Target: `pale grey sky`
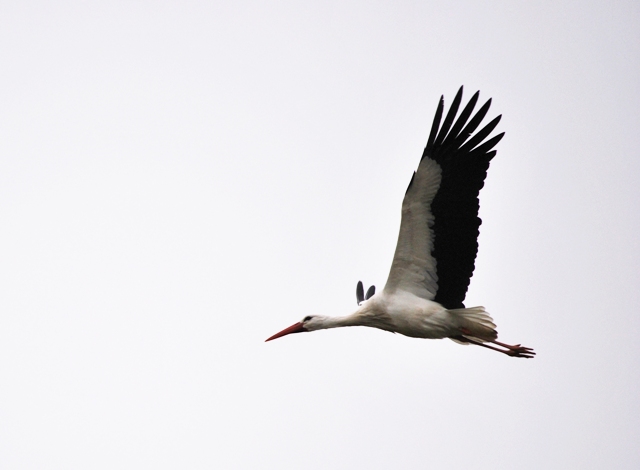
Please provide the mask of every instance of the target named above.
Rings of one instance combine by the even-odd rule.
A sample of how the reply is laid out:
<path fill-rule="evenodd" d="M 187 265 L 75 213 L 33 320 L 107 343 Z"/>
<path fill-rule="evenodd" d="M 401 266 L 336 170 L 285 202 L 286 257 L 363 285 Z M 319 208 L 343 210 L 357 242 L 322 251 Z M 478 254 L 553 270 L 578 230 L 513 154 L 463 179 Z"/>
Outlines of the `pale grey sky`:
<path fill-rule="evenodd" d="M 4 469 L 137 469 L 141 468 L 238 469 L 497 469 L 640 469 L 640 236 L 640 4 L 631 1 L 461 2 L 325 2 L 310 2 L 0 2 L 0 467 Z M 264 339 L 308 314 L 340 315 L 354 310 L 356 281 L 383 287 L 395 246 L 402 196 L 423 149 L 440 94 L 449 105 L 459 85 L 465 85 L 465 101 L 479 88 L 482 99 L 493 97 L 491 116 L 503 113 L 499 131 L 506 131 L 482 192 L 480 250 L 466 305 L 484 305 L 498 323 L 501 339 L 536 348 L 535 360 L 520 360 L 446 341 L 417 340 L 362 327 L 295 335 L 265 344 Z"/>

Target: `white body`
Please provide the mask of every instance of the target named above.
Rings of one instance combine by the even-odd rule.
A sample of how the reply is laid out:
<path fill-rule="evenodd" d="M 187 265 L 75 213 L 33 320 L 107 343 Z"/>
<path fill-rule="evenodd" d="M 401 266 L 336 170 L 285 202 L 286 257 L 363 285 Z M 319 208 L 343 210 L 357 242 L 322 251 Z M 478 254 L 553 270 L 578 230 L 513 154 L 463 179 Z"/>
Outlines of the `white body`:
<path fill-rule="evenodd" d="M 448 310 L 438 303 L 417 296 L 409 292 L 400 290 L 390 294 L 384 291 L 363 302 L 357 310 L 350 315 L 341 317 L 314 316 L 304 322 L 306 331 L 349 326 L 365 326 L 372 327 L 417 338 L 437 339 L 464 336 L 474 339 L 485 340 L 495 334 L 494 330 L 495 326 L 483 307 Z M 465 328 L 474 334 L 465 334 L 461 328 Z"/>
<path fill-rule="evenodd" d="M 438 339 L 458 334 L 459 323 L 453 315 L 438 303 L 418 297 L 410 292 L 398 291 L 390 295 L 384 291 L 363 303 L 356 315 L 367 315 L 370 310 L 375 318 L 379 315 L 389 319 L 393 325 L 393 331 L 411 337 Z"/>

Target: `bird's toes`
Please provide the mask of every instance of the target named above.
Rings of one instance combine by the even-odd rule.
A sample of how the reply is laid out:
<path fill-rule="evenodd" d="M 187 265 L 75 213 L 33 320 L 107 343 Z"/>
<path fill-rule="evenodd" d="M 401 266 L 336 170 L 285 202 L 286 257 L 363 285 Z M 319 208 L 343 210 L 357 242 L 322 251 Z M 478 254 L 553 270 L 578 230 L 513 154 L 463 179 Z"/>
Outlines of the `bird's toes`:
<path fill-rule="evenodd" d="M 510 356 L 515 357 L 529 358 L 533 358 L 536 353 L 530 348 L 524 347 L 517 345 L 508 350 L 506 353 Z"/>

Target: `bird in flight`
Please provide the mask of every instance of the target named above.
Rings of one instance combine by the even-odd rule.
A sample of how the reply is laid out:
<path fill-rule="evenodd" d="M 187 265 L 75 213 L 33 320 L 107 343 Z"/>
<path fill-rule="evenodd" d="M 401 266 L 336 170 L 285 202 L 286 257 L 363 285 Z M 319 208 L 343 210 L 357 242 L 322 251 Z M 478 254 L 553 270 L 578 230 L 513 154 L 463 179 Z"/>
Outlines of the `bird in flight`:
<path fill-rule="evenodd" d="M 387 282 L 382 292 L 376 293 L 372 285 L 365 295 L 362 283 L 358 282 L 356 290 L 358 309 L 350 315 L 338 317 L 311 315 L 265 340 L 270 341 L 289 334 L 350 326 L 369 326 L 411 337 L 435 339 L 447 338 L 462 344 L 471 344 L 497 351 L 512 357 L 533 358 L 535 353 L 531 348 L 499 342 L 495 323 L 483 306 L 466 308 L 463 302 L 474 270 L 480 223 L 478 194 L 484 183 L 491 159 L 497 154 L 494 148 L 505 134 L 501 133 L 485 141 L 500 121 L 498 116 L 474 134 L 490 107 L 491 98 L 471 117 L 479 97 L 479 91 L 475 93 L 456 119 L 456 115 L 461 104 L 463 88 L 461 86 L 441 126 L 445 98 L 440 99 L 427 143 L 417 170 L 413 174 L 402 204 L 402 217 L 397 245 Z"/>

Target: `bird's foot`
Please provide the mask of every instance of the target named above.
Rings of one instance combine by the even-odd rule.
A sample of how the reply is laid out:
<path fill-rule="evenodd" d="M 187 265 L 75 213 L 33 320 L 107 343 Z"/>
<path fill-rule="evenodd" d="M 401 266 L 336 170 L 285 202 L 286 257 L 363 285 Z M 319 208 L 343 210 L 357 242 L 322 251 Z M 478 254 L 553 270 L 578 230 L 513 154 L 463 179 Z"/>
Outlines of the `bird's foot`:
<path fill-rule="evenodd" d="M 510 345 L 494 341 L 494 343 L 507 349 L 504 353 L 512 357 L 533 358 L 536 354 L 532 348 L 524 347 L 519 344 L 515 345 Z"/>
<path fill-rule="evenodd" d="M 508 356 L 515 357 L 524 357 L 528 359 L 532 359 L 536 354 L 534 350 L 530 348 L 524 347 L 517 344 L 513 346 L 508 346 L 506 351 L 503 352 Z"/>
<path fill-rule="evenodd" d="M 497 345 L 493 346 L 484 342 L 478 341 L 466 336 L 453 337 L 453 338 L 462 342 L 473 344 L 499 352 L 512 357 L 533 358 L 536 354 L 532 348 L 524 347 L 519 344 L 514 345 L 510 345 L 493 340 L 486 341 Z M 462 329 L 463 334 L 468 334 L 468 332 Z"/>

